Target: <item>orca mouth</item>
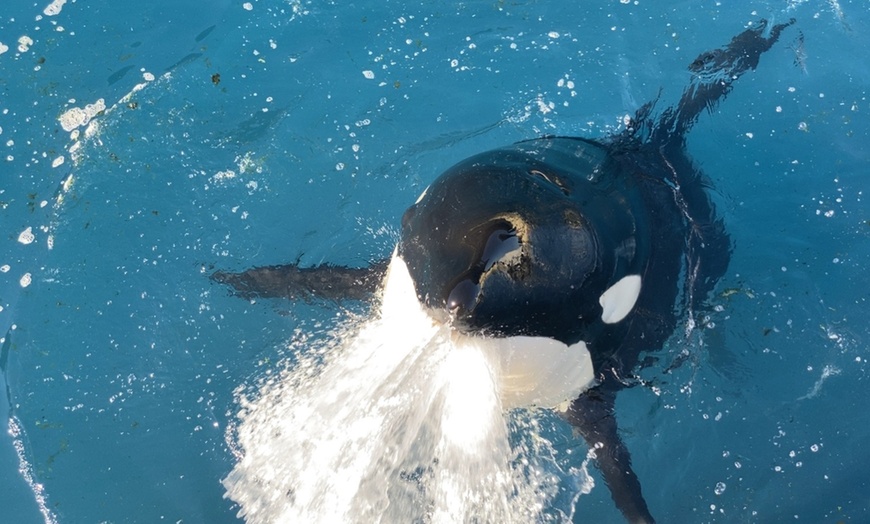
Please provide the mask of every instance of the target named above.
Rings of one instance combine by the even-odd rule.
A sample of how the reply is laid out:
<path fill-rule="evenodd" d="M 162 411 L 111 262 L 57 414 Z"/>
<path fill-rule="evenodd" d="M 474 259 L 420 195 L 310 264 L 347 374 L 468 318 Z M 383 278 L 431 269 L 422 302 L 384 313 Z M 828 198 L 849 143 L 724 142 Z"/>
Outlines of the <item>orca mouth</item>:
<path fill-rule="evenodd" d="M 514 263 L 522 255 L 522 248 L 525 242 L 522 234 L 514 224 L 506 219 L 502 218 L 488 225 L 489 232 L 482 248 L 474 258 L 474 262 L 469 269 L 454 279 L 453 283 L 447 286 L 448 291 L 444 306 L 453 320 L 459 320 L 473 311 L 481 297 L 483 283 L 489 273 L 500 264 L 507 265 Z"/>
<path fill-rule="evenodd" d="M 471 310 L 480 293 L 480 285 L 484 274 L 491 270 L 496 263 L 504 257 L 520 248 L 520 241 L 515 230 L 510 223 L 504 222 L 489 235 L 482 252 L 474 266 L 465 273 L 453 287 L 447 298 L 447 308 L 450 312 L 461 308 Z"/>

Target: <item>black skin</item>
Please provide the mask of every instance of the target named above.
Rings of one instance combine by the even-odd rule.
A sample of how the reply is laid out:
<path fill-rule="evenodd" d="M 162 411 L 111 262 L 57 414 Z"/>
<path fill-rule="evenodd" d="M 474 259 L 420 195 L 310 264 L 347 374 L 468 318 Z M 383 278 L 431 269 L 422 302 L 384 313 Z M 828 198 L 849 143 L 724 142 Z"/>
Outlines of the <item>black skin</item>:
<path fill-rule="evenodd" d="M 461 331 L 498 336 L 526 335 L 547 336 L 569 344 L 582 340 L 588 343 L 598 384 L 573 401 L 564 416 L 590 446 L 596 448 L 596 461 L 614 501 L 629 523 L 654 523 L 631 465 L 630 453 L 620 438 L 614 413 L 615 396 L 638 365 L 640 353 L 658 351 L 673 332 L 681 318 L 698 311 L 728 266 L 731 242 L 707 194 L 709 183 L 685 152 L 685 136 L 705 109 L 711 111 L 730 92 L 736 79 L 757 66 L 761 55 L 775 44 L 781 32 L 795 21 L 769 27 L 764 20 L 734 37 L 726 47 L 701 54 L 689 67 L 692 78 L 677 104 L 652 117 L 655 100 L 643 106 L 623 132 L 599 141 L 576 138 L 544 137 L 478 155 L 454 166 L 434 181 L 423 200 L 406 210 L 398 253 L 408 265 L 420 300 L 434 312 L 441 311 Z M 281 297 L 296 300 L 371 300 L 381 285 L 389 260 L 383 259 L 364 269 L 327 265 L 304 267 L 294 264 L 251 269 L 240 273 L 216 272 L 211 278 L 230 286 L 241 296 Z M 621 321 L 611 325 L 601 322 L 600 294 L 624 274 L 641 274 L 644 283 L 634 309 Z"/>

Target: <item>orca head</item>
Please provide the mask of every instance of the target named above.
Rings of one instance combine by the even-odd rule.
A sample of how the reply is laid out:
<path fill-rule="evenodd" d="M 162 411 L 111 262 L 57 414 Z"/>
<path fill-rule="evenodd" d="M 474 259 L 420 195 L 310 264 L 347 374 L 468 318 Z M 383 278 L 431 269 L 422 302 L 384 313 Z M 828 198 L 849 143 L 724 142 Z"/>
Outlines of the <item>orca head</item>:
<path fill-rule="evenodd" d="M 397 253 L 407 265 L 419 299 L 435 319 L 450 322 L 459 332 L 500 337 L 527 336 L 551 338 L 569 345 L 589 338 L 591 329 L 623 319 L 635 304 L 641 280 L 624 281 L 622 277 L 635 258 L 635 226 L 625 201 L 610 202 L 608 195 L 583 176 L 565 172 L 564 165 L 541 161 L 541 156 L 514 148 L 483 153 L 460 163 L 442 174 L 402 216 L 402 234 Z"/>

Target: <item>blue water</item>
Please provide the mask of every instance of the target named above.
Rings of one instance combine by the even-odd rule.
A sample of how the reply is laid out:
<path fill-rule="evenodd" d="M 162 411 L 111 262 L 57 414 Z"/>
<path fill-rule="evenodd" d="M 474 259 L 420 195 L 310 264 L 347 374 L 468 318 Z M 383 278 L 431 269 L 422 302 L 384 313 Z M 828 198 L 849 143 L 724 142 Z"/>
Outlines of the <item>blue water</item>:
<path fill-rule="evenodd" d="M 325 338 L 347 313 L 332 305 L 241 300 L 208 281 L 209 272 L 293 261 L 360 265 L 391 252 L 402 211 L 441 170 L 473 153 L 542 134 L 603 136 L 662 88 L 663 101 L 673 101 L 688 80 L 686 66 L 702 51 L 719 47 L 757 18 L 799 20 L 718 109 L 702 117 L 688 139 L 688 151 L 709 176 L 735 246 L 730 267 L 712 302 L 716 309 L 704 327 L 674 341 L 640 375 L 656 386 L 628 388 L 618 399 L 618 418 L 651 511 L 661 522 L 870 522 L 870 395 L 868 391 L 870 262 L 870 94 L 870 13 L 862 0 L 722 2 L 589 1 L 566 7 L 565 2 L 337 3 L 315 1 L 233 2 L 66 2 L 54 16 L 42 13 L 47 5 L 11 0 L 0 11 L 0 286 L 0 410 L 5 424 L 0 441 L 0 506 L 7 522 L 235 522 L 238 509 L 220 483 L 236 463 L 227 429 L 237 423 L 237 393 L 281 366 L 290 340 Z M 601 480 L 578 501 L 575 522 L 620 521 Z M 66 119 L 102 100 L 89 123 L 77 127 Z"/>

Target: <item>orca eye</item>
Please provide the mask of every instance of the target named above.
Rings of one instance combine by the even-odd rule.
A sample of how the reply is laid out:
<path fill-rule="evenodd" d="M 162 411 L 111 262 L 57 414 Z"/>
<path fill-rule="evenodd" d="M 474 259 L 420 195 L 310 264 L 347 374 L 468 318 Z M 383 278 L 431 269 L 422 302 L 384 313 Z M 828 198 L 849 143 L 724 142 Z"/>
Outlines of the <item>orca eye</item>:
<path fill-rule="evenodd" d="M 541 171 L 536 169 L 532 169 L 528 173 L 538 178 L 542 179 L 552 186 L 553 186 L 560 191 L 565 195 L 568 195 L 570 192 L 564 183 L 558 176 L 550 174 L 549 175 Z"/>

